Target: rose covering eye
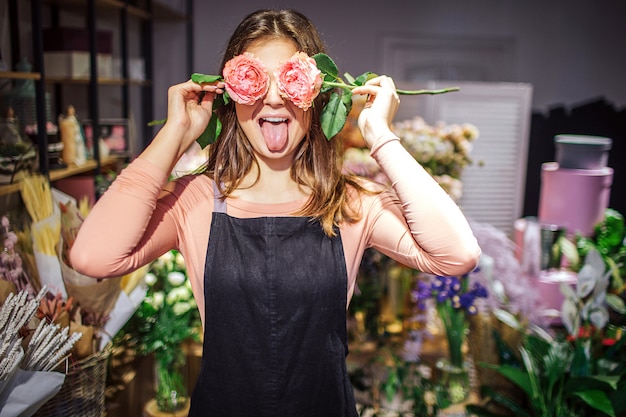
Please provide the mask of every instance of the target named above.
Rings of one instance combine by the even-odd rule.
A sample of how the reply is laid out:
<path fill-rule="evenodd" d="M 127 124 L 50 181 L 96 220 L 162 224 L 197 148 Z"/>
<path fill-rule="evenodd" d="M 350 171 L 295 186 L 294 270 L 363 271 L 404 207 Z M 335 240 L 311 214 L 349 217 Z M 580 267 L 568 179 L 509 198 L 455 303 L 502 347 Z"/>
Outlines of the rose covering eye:
<path fill-rule="evenodd" d="M 246 52 L 233 58 L 226 63 L 223 72 L 225 88 L 232 100 L 240 104 L 251 105 L 266 95 L 269 88 L 269 77 L 262 62 L 250 53 Z"/>
<path fill-rule="evenodd" d="M 316 61 L 303 52 L 297 52 L 294 56 L 280 66 L 275 75 L 281 95 L 290 100 L 297 106 L 305 111 L 310 107 L 322 88 L 322 76 L 321 71 L 317 68 Z"/>

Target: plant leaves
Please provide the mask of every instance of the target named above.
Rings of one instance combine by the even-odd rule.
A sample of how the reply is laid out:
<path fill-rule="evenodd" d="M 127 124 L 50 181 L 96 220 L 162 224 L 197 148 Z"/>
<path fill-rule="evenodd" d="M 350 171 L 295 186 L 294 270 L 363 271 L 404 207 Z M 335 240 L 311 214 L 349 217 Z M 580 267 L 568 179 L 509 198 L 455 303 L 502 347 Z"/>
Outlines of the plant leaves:
<path fill-rule="evenodd" d="M 317 68 L 324 74 L 332 77 L 331 81 L 337 80 L 338 74 L 338 68 L 333 60 L 327 55 L 322 53 L 319 53 L 312 56 L 312 58 L 316 61 Z"/>
<path fill-rule="evenodd" d="M 503 394 L 488 386 L 481 386 L 480 391 L 481 397 L 484 398 L 488 397 L 492 399 L 499 404 L 505 407 L 514 413 L 515 416 L 520 417 L 530 417 L 530 414 L 523 408 L 513 399 L 508 396 Z"/>
<path fill-rule="evenodd" d="M 348 113 L 345 104 L 342 99 L 342 97 L 336 92 L 332 92 L 329 102 L 323 110 L 321 117 L 321 122 L 322 130 L 328 140 L 332 139 L 335 135 L 341 131 L 346 121 Z"/>
<path fill-rule="evenodd" d="M 533 390 L 531 384 L 529 376 L 526 371 L 507 365 L 495 365 L 486 363 L 482 366 L 493 369 L 508 379 L 523 390 L 530 398 L 534 398 Z"/>
<path fill-rule="evenodd" d="M 578 397 L 586 403 L 593 408 L 602 412 L 612 417 L 616 417 L 615 410 L 614 412 L 613 406 L 609 398 L 605 392 L 598 390 L 587 390 L 589 391 L 575 392 L 573 394 Z"/>
<path fill-rule="evenodd" d="M 378 76 L 377 74 L 370 72 L 366 72 L 358 76 L 354 82 L 354 84 L 360 86 L 364 85 L 367 81 Z"/>
<path fill-rule="evenodd" d="M 210 75 L 198 73 L 193 73 L 191 76 L 191 80 L 196 83 L 202 84 L 203 83 L 211 83 L 222 80 L 223 79 L 221 75 Z"/>
<path fill-rule="evenodd" d="M 624 301 L 621 297 L 617 295 L 612 293 L 608 293 L 606 296 L 606 301 L 609 307 L 615 311 L 616 312 L 623 315 L 626 314 L 626 306 Z"/>
<path fill-rule="evenodd" d="M 214 143 L 221 132 L 222 126 L 221 122 L 214 112 L 206 128 L 202 134 L 196 140 L 202 149 L 211 144 Z"/>
<path fill-rule="evenodd" d="M 153 120 L 147 123 L 147 126 L 152 126 L 166 124 L 164 123 L 168 120 L 165 118 L 163 119 Z"/>
<path fill-rule="evenodd" d="M 591 376 L 575 377 L 569 378 L 565 385 L 564 390 L 566 392 L 572 393 L 590 390 L 598 390 L 603 391 L 607 389 L 616 390 L 620 381 L 620 376 L 596 375 L 589 375 Z"/>
<path fill-rule="evenodd" d="M 515 330 L 519 331 L 523 330 L 521 325 L 516 317 L 511 313 L 505 310 L 497 308 L 493 308 L 493 313 L 496 318 L 508 326 Z"/>

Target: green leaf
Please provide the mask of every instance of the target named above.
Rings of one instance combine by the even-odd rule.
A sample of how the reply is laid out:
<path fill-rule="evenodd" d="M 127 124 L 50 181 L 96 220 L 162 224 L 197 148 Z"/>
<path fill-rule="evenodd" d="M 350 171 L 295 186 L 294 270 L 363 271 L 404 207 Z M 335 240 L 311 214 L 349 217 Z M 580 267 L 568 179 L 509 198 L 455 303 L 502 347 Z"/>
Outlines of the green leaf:
<path fill-rule="evenodd" d="M 505 310 L 494 308 L 493 313 L 496 318 L 508 326 L 515 330 L 522 331 L 523 329 L 518 319 L 511 313 Z"/>
<path fill-rule="evenodd" d="M 327 55 L 322 53 L 319 53 L 312 56 L 312 58 L 316 61 L 317 68 L 324 74 L 332 77 L 332 80 L 336 80 L 338 76 L 338 68 L 333 60 Z"/>
<path fill-rule="evenodd" d="M 588 390 L 590 391 L 579 392 L 575 392 L 574 395 L 580 398 L 586 403 L 593 408 L 602 412 L 612 417 L 616 417 L 616 415 L 612 404 L 607 394 L 599 390 Z"/>
<path fill-rule="evenodd" d="M 532 388 L 530 379 L 527 373 L 520 369 L 507 365 L 500 365 L 484 364 L 483 366 L 493 369 L 508 379 L 523 390 L 529 397 L 534 398 L 534 393 Z"/>
<path fill-rule="evenodd" d="M 612 309 L 616 312 L 623 315 L 626 314 L 626 306 L 624 301 L 621 297 L 617 295 L 612 293 L 608 293 L 607 295 L 606 293 L 606 301 L 609 306 Z"/>
<path fill-rule="evenodd" d="M 591 376 L 575 377 L 569 378 L 565 385 L 564 390 L 566 392 L 572 393 L 586 391 L 597 390 L 606 391 L 607 389 L 616 390 L 620 381 L 620 376 L 600 375 L 589 375 Z"/>
<path fill-rule="evenodd" d="M 357 77 L 354 83 L 355 84 L 360 86 L 364 85 L 367 81 L 378 76 L 377 74 L 370 72 L 365 72 Z"/>
<path fill-rule="evenodd" d="M 149 126 L 161 125 L 164 124 L 167 120 L 166 118 L 163 119 L 153 120 L 147 123 L 148 127 Z"/>
<path fill-rule="evenodd" d="M 211 83 L 222 80 L 223 79 L 221 75 L 210 75 L 198 73 L 193 73 L 191 76 L 191 80 L 196 83 L 202 84 L 203 83 Z"/>
<path fill-rule="evenodd" d="M 340 132 L 345 124 L 348 114 L 345 103 L 343 101 L 341 96 L 334 91 L 331 95 L 329 102 L 323 110 L 321 117 L 321 123 L 323 132 L 328 140 L 332 139 L 336 134 Z"/>
<path fill-rule="evenodd" d="M 356 82 L 355 78 L 350 75 L 351 74 L 347 73 L 348 72 L 344 73 L 344 77 L 347 83 L 350 84 L 356 84 Z"/>
<path fill-rule="evenodd" d="M 473 404 L 468 404 L 465 408 L 466 411 L 468 416 L 487 417 L 500 417 L 500 415 L 499 414 L 495 414 L 489 411 L 486 407 Z"/>
<path fill-rule="evenodd" d="M 228 99 L 225 93 L 224 95 L 217 95 L 214 101 L 213 106 L 213 110 L 211 118 L 205 130 L 196 140 L 196 141 L 200 146 L 203 149 L 210 144 L 214 143 L 220 135 L 222 128 L 222 124 L 217 115 L 216 110 L 219 106 L 223 105 Z"/>
<path fill-rule="evenodd" d="M 221 132 L 222 126 L 221 122 L 214 112 L 204 132 L 196 140 L 202 149 L 206 148 L 210 144 L 214 143 Z"/>
<path fill-rule="evenodd" d="M 506 395 L 499 392 L 488 386 L 481 386 L 480 393 L 482 398 L 489 398 L 513 412 L 515 416 L 520 417 L 530 417 L 530 414 L 523 408 L 514 400 Z"/>

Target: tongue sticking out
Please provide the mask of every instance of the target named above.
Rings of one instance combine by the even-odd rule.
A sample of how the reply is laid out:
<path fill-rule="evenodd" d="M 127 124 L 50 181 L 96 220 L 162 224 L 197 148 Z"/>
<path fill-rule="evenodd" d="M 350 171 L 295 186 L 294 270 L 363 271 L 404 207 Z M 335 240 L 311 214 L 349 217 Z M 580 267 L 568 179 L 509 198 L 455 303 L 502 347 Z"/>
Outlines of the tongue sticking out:
<path fill-rule="evenodd" d="M 261 125 L 261 129 L 267 146 L 270 151 L 279 151 L 283 149 L 286 145 L 288 140 L 288 126 L 287 122 L 276 122 L 264 121 Z"/>

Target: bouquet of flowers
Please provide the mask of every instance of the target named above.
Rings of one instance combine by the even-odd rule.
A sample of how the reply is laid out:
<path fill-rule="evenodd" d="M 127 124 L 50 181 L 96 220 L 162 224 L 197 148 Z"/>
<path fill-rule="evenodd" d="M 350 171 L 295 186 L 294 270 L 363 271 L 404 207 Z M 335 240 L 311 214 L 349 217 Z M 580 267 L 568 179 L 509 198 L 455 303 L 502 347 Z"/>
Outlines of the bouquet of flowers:
<path fill-rule="evenodd" d="M 392 129 L 415 160 L 421 164 L 456 202 L 460 199 L 462 192 L 462 173 L 465 167 L 472 163 L 471 155 L 472 143 L 480 136 L 476 127 L 470 123 L 445 125 L 442 121 L 434 126 L 428 125 L 420 116 L 413 119 L 397 122 L 392 125 Z M 369 149 L 350 148 L 345 151 L 344 160 L 345 171 L 364 176 L 384 184 L 388 182 L 377 165 L 369 155 Z"/>
<path fill-rule="evenodd" d="M 442 384 L 447 385 L 449 389 L 450 399 L 453 403 L 461 402 L 469 395 L 469 381 L 463 353 L 463 347 L 468 333 L 469 325 L 468 317 L 478 312 L 475 302 L 477 298 L 486 298 L 488 294 L 487 289 L 478 282 L 473 282 L 470 287 L 470 274 L 466 274 L 460 277 L 440 276 L 433 276 L 430 282 L 418 281 L 417 287 L 412 293 L 412 297 L 416 304 L 418 310 L 426 310 L 426 303 L 430 300 L 434 301 L 436 311 L 443 324 L 448 345 L 448 358 L 443 358 L 437 363 L 437 367 L 442 373 Z"/>
<path fill-rule="evenodd" d="M 466 166 L 472 163 L 471 157 L 472 143 L 478 138 L 479 133 L 476 127 L 470 123 L 445 125 L 442 121 L 434 126 L 427 125 L 421 117 L 395 123 L 391 126 L 404 145 L 411 154 L 455 200 L 461 199 L 462 185 L 461 178 L 463 170 Z"/>
<path fill-rule="evenodd" d="M 154 354 L 156 371 L 156 398 L 158 408 L 163 411 L 175 411 L 185 407 L 187 399 L 187 394 L 181 368 L 185 363 L 185 355 L 181 345 L 186 341 L 191 340 L 199 341 L 201 336 L 201 328 L 199 312 L 193 296 L 190 283 L 187 277 L 184 259 L 178 251 L 172 250 L 163 255 L 151 264 L 145 278 L 148 287 L 147 294 L 137 310 L 116 338 L 116 343 L 135 347 L 140 355 Z"/>
<path fill-rule="evenodd" d="M 47 289 L 44 287 L 33 297 L 25 290 L 8 295 L 0 309 L 0 416 L 14 416 L 27 417 L 33 414 L 60 390 L 65 378 L 63 373 L 54 371 L 67 359 L 73 346 L 81 338 L 82 333 L 70 331 L 68 326 L 64 328 L 45 319 L 38 320 L 35 315 Z"/>

